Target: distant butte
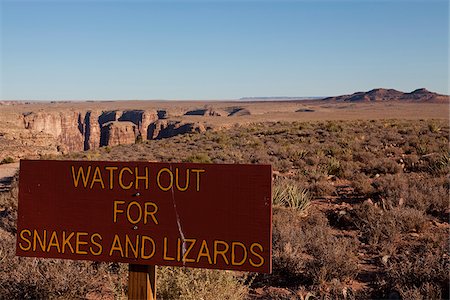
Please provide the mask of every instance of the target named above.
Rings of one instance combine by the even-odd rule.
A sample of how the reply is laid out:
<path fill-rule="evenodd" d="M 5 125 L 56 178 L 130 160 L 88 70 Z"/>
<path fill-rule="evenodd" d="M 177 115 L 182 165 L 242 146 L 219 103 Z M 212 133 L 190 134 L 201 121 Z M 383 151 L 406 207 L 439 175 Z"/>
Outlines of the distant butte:
<path fill-rule="evenodd" d="M 391 101 L 414 102 L 441 103 L 445 103 L 449 102 L 449 96 L 445 95 L 438 94 L 430 91 L 424 88 L 417 89 L 409 93 L 405 93 L 394 89 L 389 89 L 377 88 L 379 89 L 374 89 L 367 92 L 358 92 L 348 95 L 344 95 L 332 97 L 324 98 L 323 101 L 348 102 L 382 102 Z"/>

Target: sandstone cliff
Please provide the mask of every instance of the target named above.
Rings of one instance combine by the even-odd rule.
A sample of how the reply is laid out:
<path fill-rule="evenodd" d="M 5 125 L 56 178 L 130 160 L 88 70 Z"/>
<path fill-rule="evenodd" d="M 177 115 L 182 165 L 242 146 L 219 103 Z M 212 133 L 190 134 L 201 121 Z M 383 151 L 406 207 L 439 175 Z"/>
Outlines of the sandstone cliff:
<path fill-rule="evenodd" d="M 207 131 L 204 125 L 200 123 L 195 123 L 179 121 L 160 120 L 150 124 L 148 130 L 148 134 L 147 139 L 151 140 L 152 139 L 158 139 L 171 137 L 180 134 L 191 133 L 196 132 L 201 133 Z"/>
<path fill-rule="evenodd" d="M 55 138 L 58 145 L 58 150 L 63 152 L 72 151 L 79 151 L 93 149 L 103 146 L 110 146 L 122 144 L 132 144 L 138 139 L 143 140 L 158 139 L 191 132 L 201 132 L 205 131 L 205 127 L 199 123 L 174 121 L 166 119 L 168 115 L 166 111 L 146 110 L 126 110 L 98 111 L 94 110 L 80 111 L 72 111 L 50 112 L 41 111 L 23 113 L 19 122 L 23 124 L 23 128 L 33 132 L 43 133 Z"/>
<path fill-rule="evenodd" d="M 112 146 L 126 144 L 130 144 L 135 143 L 136 139 L 139 134 L 139 131 L 137 127 L 134 123 L 126 121 L 120 122 L 116 121 L 112 121 L 103 125 L 101 129 L 100 142 L 100 146 Z"/>

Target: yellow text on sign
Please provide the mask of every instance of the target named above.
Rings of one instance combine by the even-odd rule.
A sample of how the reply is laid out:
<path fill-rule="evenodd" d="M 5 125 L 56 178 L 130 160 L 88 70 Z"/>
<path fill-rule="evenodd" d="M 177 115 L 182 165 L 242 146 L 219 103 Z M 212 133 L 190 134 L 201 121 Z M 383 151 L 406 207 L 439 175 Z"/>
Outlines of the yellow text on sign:
<path fill-rule="evenodd" d="M 199 192 L 201 187 L 201 177 L 206 171 L 202 169 L 192 169 L 188 168 L 183 171 L 178 168 L 163 168 L 155 170 L 151 170 L 147 167 L 128 167 L 108 166 L 102 167 L 101 166 L 71 166 L 72 183 L 75 188 L 85 188 L 92 189 L 94 188 L 109 189 L 119 188 L 124 190 L 128 190 L 133 188 L 137 190 L 142 189 L 150 189 L 152 185 L 162 191 L 178 190 L 183 192 L 189 190 L 194 190 Z"/>

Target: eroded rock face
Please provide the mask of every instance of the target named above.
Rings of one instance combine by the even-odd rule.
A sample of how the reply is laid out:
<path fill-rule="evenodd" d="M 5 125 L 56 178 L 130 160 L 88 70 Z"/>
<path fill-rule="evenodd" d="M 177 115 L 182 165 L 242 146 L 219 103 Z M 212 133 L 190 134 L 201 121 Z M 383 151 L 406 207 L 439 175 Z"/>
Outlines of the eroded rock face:
<path fill-rule="evenodd" d="M 55 138 L 58 150 L 62 152 L 79 151 L 93 149 L 103 146 L 109 146 L 135 143 L 137 139 L 147 140 L 164 138 L 191 132 L 205 132 L 205 126 L 197 122 L 184 122 L 167 120 L 167 113 L 163 111 L 149 110 L 101 111 L 89 110 L 85 111 L 43 112 L 45 111 L 24 113 L 22 116 L 22 123 L 24 128 L 32 132 L 44 133 Z"/>
<path fill-rule="evenodd" d="M 206 107 L 206 108 L 191 110 L 186 112 L 185 115 L 189 115 L 206 116 L 221 116 L 224 114 L 221 112 L 216 110 L 211 107 Z"/>
<path fill-rule="evenodd" d="M 202 133 L 206 131 L 206 129 L 204 125 L 200 123 L 196 122 L 170 121 L 172 120 L 160 120 L 151 124 L 148 128 L 148 132 L 147 139 L 151 140 L 152 139 L 158 139 L 172 137 L 180 134 L 193 133 L 195 132 Z"/>
<path fill-rule="evenodd" d="M 126 121 L 112 121 L 107 123 L 102 126 L 101 131 L 100 146 L 111 146 L 127 144 L 134 144 L 139 133 L 137 126 L 134 123 Z"/>
<path fill-rule="evenodd" d="M 101 113 L 96 111 L 87 111 L 83 118 L 80 113 L 80 121 L 79 123 L 83 129 L 82 132 L 84 136 L 83 147 L 84 150 L 95 149 L 100 147 L 100 135 L 101 137 L 100 117 Z"/>
<path fill-rule="evenodd" d="M 242 116 L 251 115 L 251 112 L 247 109 L 240 107 L 232 107 L 228 109 L 229 114 L 227 115 L 230 116 Z"/>
<path fill-rule="evenodd" d="M 38 112 L 36 113 L 30 113 L 24 114 L 24 127 L 27 129 L 39 132 L 42 132 L 50 134 L 53 136 L 60 136 L 62 129 L 62 117 L 60 113 L 55 114 L 51 113 Z"/>
<path fill-rule="evenodd" d="M 117 120 L 122 121 L 127 121 L 131 122 L 137 126 L 142 137 L 146 137 L 147 135 L 147 130 L 149 125 L 157 120 L 158 120 L 158 115 L 157 111 L 132 110 L 128 110 L 130 111 L 124 111 L 121 117 Z"/>
<path fill-rule="evenodd" d="M 62 150 L 79 151 L 84 150 L 83 143 L 84 139 L 82 129 L 79 125 L 80 114 L 77 112 L 69 111 L 62 113 L 63 112 L 51 113 L 42 112 L 23 114 L 23 120 L 25 129 L 29 129 L 30 131 L 46 133 L 56 138 L 57 142 L 61 144 L 64 149 Z"/>

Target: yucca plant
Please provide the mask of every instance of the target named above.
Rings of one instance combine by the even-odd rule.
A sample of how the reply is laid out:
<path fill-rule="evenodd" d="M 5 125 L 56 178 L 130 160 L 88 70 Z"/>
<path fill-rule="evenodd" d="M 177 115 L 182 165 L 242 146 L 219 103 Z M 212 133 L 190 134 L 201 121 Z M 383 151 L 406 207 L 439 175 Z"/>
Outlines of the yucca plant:
<path fill-rule="evenodd" d="M 284 206 L 285 206 L 286 200 L 286 184 L 282 182 L 279 182 L 274 184 L 272 192 L 272 201 L 273 205 Z"/>
<path fill-rule="evenodd" d="M 309 207 L 310 203 L 311 197 L 308 190 L 303 188 L 301 188 L 296 185 L 291 184 L 286 186 L 286 206 L 292 208 L 302 211 L 306 210 Z"/>
<path fill-rule="evenodd" d="M 273 192 L 273 197 L 272 197 L 274 205 L 282 206 L 303 211 L 307 209 L 310 204 L 311 196 L 308 190 L 300 187 L 294 183 L 286 182 L 279 182 L 274 185 Z"/>
<path fill-rule="evenodd" d="M 435 161 L 434 161 L 429 165 L 429 169 L 432 174 L 438 175 L 442 174 L 443 175 L 448 174 L 450 166 L 450 155 L 444 154 L 440 157 Z"/>
<path fill-rule="evenodd" d="M 441 130 L 441 126 L 439 124 L 432 122 L 434 123 L 429 123 L 428 126 L 429 131 L 433 133 L 439 133 Z"/>

